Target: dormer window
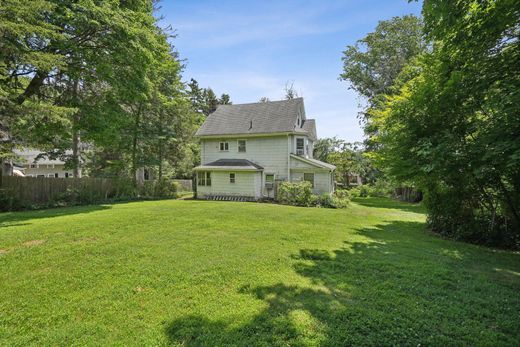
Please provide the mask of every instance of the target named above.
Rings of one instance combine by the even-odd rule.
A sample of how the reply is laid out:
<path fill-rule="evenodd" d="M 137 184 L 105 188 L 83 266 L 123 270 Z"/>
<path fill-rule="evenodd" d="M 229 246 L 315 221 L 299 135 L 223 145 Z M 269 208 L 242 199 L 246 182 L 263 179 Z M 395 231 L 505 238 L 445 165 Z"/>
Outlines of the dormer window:
<path fill-rule="evenodd" d="M 220 152 L 221 151 L 229 151 L 229 143 L 226 141 L 221 141 L 219 145 Z"/>

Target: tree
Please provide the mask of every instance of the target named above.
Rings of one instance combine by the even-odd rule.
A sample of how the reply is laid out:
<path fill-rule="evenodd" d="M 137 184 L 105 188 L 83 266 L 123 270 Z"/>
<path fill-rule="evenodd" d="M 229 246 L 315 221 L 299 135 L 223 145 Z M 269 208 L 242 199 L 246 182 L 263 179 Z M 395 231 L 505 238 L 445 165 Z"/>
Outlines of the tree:
<path fill-rule="evenodd" d="M 125 99 L 142 100 L 148 88 L 146 80 L 146 68 L 157 47 L 157 28 L 151 3 L 144 1 L 122 2 L 70 2 L 37 0 L 33 2 L 5 1 L 0 8 L 3 41 L 0 58 L 9 75 L 1 82 L 4 93 L 2 115 L 16 115 L 17 122 L 10 120 L 2 122 L 3 126 L 8 123 L 9 131 L 14 138 L 24 139 L 25 144 L 51 150 L 51 155 L 60 155 L 67 159 L 69 165 L 73 167 L 75 175 L 79 175 L 79 156 L 80 134 L 85 135 L 85 140 L 100 137 L 91 132 L 100 128 L 96 116 L 88 113 L 93 109 L 100 110 L 99 101 L 112 102 L 122 105 Z M 112 113 L 104 127 L 116 126 L 123 119 Z M 72 156 L 65 155 L 65 150 L 72 148 Z M 113 112 L 118 107 L 105 107 Z"/>
<path fill-rule="evenodd" d="M 413 59 L 425 51 L 427 47 L 422 31 L 423 27 L 421 20 L 413 15 L 409 15 L 401 17 L 395 17 L 389 20 L 379 22 L 374 32 L 370 33 L 362 39 L 357 41 L 354 45 L 348 46 L 343 53 L 343 72 L 340 76 L 341 79 L 349 82 L 350 88 L 354 90 L 365 99 L 367 103 L 364 111 L 360 113 L 364 126 L 365 133 L 368 137 L 367 145 L 371 146 L 371 137 L 378 132 L 371 118 L 371 113 L 381 100 L 382 96 L 391 94 L 394 82 L 406 65 Z"/>
<path fill-rule="evenodd" d="M 214 92 L 211 87 L 205 88 L 200 88 L 198 82 L 192 78 L 188 84 L 188 94 L 193 107 L 195 111 L 201 113 L 206 117 L 210 114 L 215 111 L 218 105 L 232 104 L 229 94 L 223 93 L 219 99 Z"/>
<path fill-rule="evenodd" d="M 327 156 L 327 161 L 336 166 L 336 174 L 338 181 L 343 183 L 348 188 L 350 184 L 350 176 L 357 174 L 364 178 L 370 170 L 370 163 L 368 159 L 361 148 L 361 143 L 354 143 L 340 142 Z"/>
<path fill-rule="evenodd" d="M 346 142 L 336 137 L 331 138 L 322 138 L 317 140 L 314 145 L 313 157 L 321 161 L 329 162 L 329 155 L 340 150 Z"/>
<path fill-rule="evenodd" d="M 284 88 L 285 95 L 285 99 L 288 100 L 292 99 L 297 98 L 299 97 L 298 92 L 295 90 L 294 85 L 294 81 L 287 81 Z"/>
<path fill-rule="evenodd" d="M 432 0 L 424 3 L 423 12 L 427 37 L 433 42 L 433 50 L 412 61 L 395 82 L 394 89 L 375 114 L 375 120 L 380 131 L 377 138 L 381 149 L 376 158 L 388 173 L 397 179 L 411 181 L 426 191 L 426 206 L 428 210 L 428 223 L 433 230 L 443 234 L 476 242 L 518 248 L 520 244 L 520 166 L 520 106 L 520 50 L 518 22 L 519 4 L 514 1 L 439 1 Z"/>
<path fill-rule="evenodd" d="M 232 104 L 231 99 L 230 101 L 230 96 L 227 94 L 222 94 L 219 100 L 218 99 L 218 104 L 221 105 L 227 105 Z"/>

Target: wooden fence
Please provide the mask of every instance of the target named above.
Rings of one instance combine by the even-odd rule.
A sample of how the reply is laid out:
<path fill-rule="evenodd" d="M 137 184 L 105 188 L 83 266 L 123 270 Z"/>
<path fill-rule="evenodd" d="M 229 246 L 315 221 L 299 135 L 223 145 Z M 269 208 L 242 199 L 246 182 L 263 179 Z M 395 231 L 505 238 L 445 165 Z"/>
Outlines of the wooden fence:
<path fill-rule="evenodd" d="M 24 203 L 41 204 L 54 200 L 68 193 L 74 193 L 83 194 L 83 198 L 91 201 L 98 200 L 105 200 L 111 198 L 116 197 L 121 193 L 122 181 L 104 178 L 63 178 L 29 177 L 4 176 L 2 179 L 0 188 L 8 193 L 8 195 Z M 131 184 L 131 181 L 124 183 Z"/>
<path fill-rule="evenodd" d="M 147 194 L 134 189 L 132 180 L 127 178 L 119 178 L 115 179 L 107 178 L 91 178 L 87 177 L 79 178 L 62 178 L 30 177 L 2 176 L 0 179 L 0 191 L 24 205 L 39 205 L 58 200 L 72 200 L 84 202 L 90 202 L 101 201 L 120 197 L 127 198 L 141 196 Z M 179 184 L 179 191 L 191 191 L 191 180 L 173 180 Z"/>
<path fill-rule="evenodd" d="M 177 182 L 179 185 L 179 191 L 184 192 L 191 192 L 193 189 L 192 184 L 192 180 L 188 179 L 174 179 L 173 182 Z"/>

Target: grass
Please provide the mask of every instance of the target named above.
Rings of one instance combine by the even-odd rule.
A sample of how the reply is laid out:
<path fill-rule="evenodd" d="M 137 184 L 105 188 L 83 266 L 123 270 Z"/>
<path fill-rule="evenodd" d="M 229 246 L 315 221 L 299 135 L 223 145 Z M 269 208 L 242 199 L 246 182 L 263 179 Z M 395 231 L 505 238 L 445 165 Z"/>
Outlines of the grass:
<path fill-rule="evenodd" d="M 0 214 L 0 345 L 141 345 L 209 346 L 230 345 L 268 346 L 425 345 L 520 345 L 520 258 L 518 253 L 494 250 L 442 239 L 426 231 L 422 207 L 383 199 L 359 199 L 346 210 L 289 207 L 265 204 L 179 200 L 135 202 L 101 206 L 89 206 Z"/>

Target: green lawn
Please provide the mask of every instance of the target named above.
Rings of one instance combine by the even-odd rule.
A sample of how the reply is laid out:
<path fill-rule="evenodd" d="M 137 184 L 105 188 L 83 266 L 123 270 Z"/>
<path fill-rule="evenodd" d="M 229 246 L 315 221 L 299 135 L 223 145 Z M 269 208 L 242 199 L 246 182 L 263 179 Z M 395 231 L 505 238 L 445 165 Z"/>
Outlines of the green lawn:
<path fill-rule="evenodd" d="M 154 201 L 0 214 L 0 345 L 174 345 L 187 346 L 210 345 L 284 346 L 371 345 L 520 345 L 520 255 L 441 239 L 425 230 L 425 217 L 420 207 L 384 199 L 359 199 L 346 210 L 289 207 L 268 204 L 192 201 Z"/>

